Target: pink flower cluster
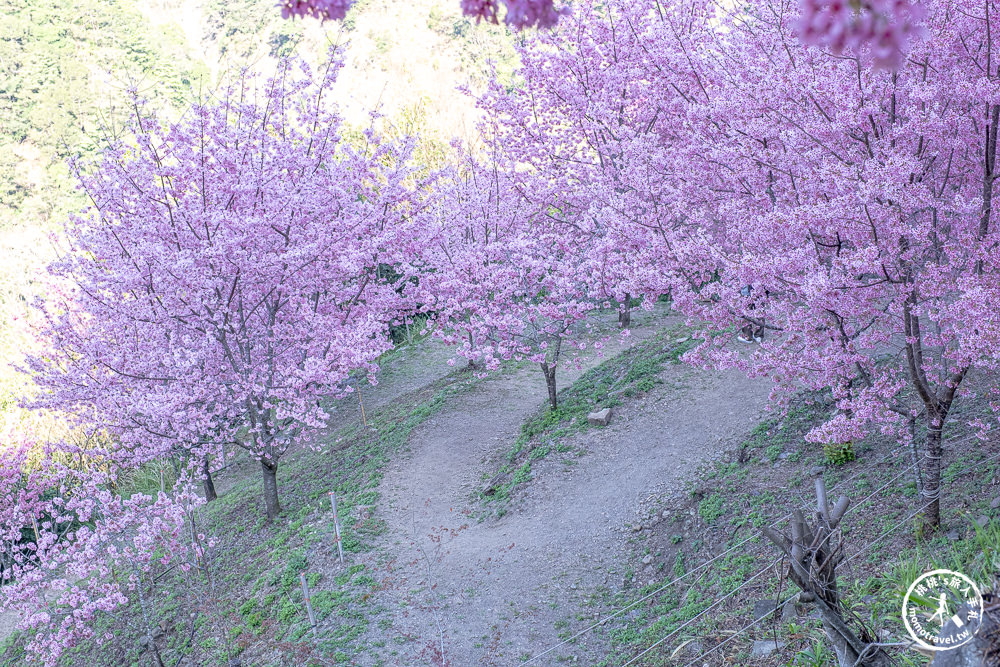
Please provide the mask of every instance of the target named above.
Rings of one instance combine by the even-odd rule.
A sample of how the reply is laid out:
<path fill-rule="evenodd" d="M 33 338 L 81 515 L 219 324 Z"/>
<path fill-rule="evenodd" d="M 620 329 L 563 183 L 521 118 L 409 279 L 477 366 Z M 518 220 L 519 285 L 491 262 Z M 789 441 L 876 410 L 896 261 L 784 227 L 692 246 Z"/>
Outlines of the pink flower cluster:
<path fill-rule="evenodd" d="M 554 0 L 460 0 L 461 8 L 464 15 L 495 23 L 499 23 L 499 9 L 501 4 L 507 9 L 504 18 L 505 23 L 518 30 L 532 27 L 549 28 L 556 24 L 560 16 L 568 12 L 567 7 L 557 11 L 554 5 Z M 353 0 L 282 0 L 281 9 L 283 18 L 304 17 L 308 16 L 322 20 L 342 20 L 353 3 Z"/>
<path fill-rule="evenodd" d="M 25 648 L 35 661 L 47 667 L 56 666 L 66 650 L 85 640 L 103 641 L 93 628 L 100 616 L 117 612 L 130 603 L 142 576 L 167 566 L 185 568 L 202 552 L 185 528 L 190 511 L 201 501 L 185 491 L 172 495 L 160 494 L 156 499 L 136 494 L 126 500 L 111 489 L 119 469 L 112 463 L 83 470 L 63 462 L 99 454 L 96 450 L 83 451 L 67 443 L 45 446 L 27 441 L 8 443 L 0 473 L 0 559 L 8 568 L 0 573 L 0 609 L 13 609 L 20 614 L 20 628 L 28 631 Z"/>
<path fill-rule="evenodd" d="M 329 20 L 340 20 L 344 19 L 354 0 L 283 0 L 281 6 L 282 17 L 286 19 L 296 17 L 312 17 L 322 21 Z"/>
<path fill-rule="evenodd" d="M 898 68 L 912 41 L 920 32 L 920 22 L 924 15 L 924 8 L 919 0 L 802 0 L 798 34 L 804 43 L 830 49 L 836 54 L 850 52 L 880 68 Z"/>
<path fill-rule="evenodd" d="M 513 28 L 519 30 L 532 27 L 549 28 L 556 24 L 560 16 L 568 12 L 567 7 L 560 10 L 555 9 L 553 0 L 500 0 L 507 9 L 503 20 Z M 484 19 L 494 23 L 498 23 L 498 0 L 461 0 L 461 7 L 464 15 L 480 20 Z"/>

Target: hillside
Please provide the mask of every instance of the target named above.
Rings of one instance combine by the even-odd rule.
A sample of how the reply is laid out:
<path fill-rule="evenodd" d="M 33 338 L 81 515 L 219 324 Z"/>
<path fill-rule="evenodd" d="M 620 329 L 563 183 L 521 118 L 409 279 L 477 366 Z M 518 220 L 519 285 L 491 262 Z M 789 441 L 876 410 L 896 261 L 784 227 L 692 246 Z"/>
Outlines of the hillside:
<path fill-rule="evenodd" d="M 475 104 L 457 86 L 477 87 L 493 61 L 501 73 L 512 71 L 512 36 L 500 27 L 474 24 L 460 15 L 458 4 L 444 0 L 362 0 L 342 24 L 283 20 L 271 0 L 6 0 L 0 7 L 0 257 L 0 404 L 9 406 L 17 380 L 6 366 L 19 358 L 28 337 L 22 327 L 36 286 L 28 278 L 52 258 L 54 250 L 47 234 L 58 233 L 68 214 L 86 204 L 76 190 L 66 162 L 71 156 L 90 156 L 99 145 L 103 127 L 114 127 L 130 86 L 137 89 L 171 117 L 200 94 L 210 92 L 227 71 L 249 66 L 266 73 L 280 56 L 296 52 L 315 62 L 332 43 L 343 47 L 345 65 L 337 84 L 347 122 L 362 127 L 370 122 L 369 112 L 377 107 L 397 132 L 420 132 L 425 145 L 438 146 L 456 136 L 466 140 L 475 136 Z"/>
<path fill-rule="evenodd" d="M 345 67 L 338 85 L 348 120 L 362 125 L 376 106 L 391 118 L 420 118 L 429 129 L 466 136 L 474 134 L 473 103 L 455 88 L 460 85 L 477 85 L 491 58 L 510 69 L 510 37 L 494 26 L 473 26 L 452 3 L 435 0 L 407 3 L 382 0 L 359 2 L 343 24 L 284 21 L 269 0 L 161 0 L 149 3 L 132 0 L 39 1 L 9 2 L 0 11 L 0 192 L 0 226 L 53 223 L 77 204 L 64 160 L 67 156 L 92 153 L 103 125 L 120 113 L 124 90 L 133 86 L 163 107 L 180 110 L 200 91 L 210 91 L 226 70 L 248 66 L 267 72 L 276 57 L 297 51 L 314 60 L 333 42 L 345 48 Z"/>

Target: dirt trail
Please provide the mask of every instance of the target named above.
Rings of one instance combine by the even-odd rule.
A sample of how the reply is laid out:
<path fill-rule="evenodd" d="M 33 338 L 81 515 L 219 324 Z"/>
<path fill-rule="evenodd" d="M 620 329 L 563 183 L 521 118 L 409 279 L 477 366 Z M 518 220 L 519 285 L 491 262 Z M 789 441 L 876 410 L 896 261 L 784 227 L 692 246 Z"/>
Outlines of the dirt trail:
<path fill-rule="evenodd" d="M 407 640 L 386 643 L 385 665 L 439 665 L 442 645 L 446 663 L 458 667 L 478 665 L 516 665 L 560 640 L 559 634 L 583 629 L 602 609 L 586 602 L 601 587 L 616 593 L 623 583 L 626 524 L 634 519 L 639 502 L 653 492 L 677 485 L 701 463 L 718 454 L 755 424 L 766 401 L 768 386 L 733 373 L 710 373 L 675 364 L 663 372 L 664 385 L 614 416 L 611 425 L 575 436 L 588 453 L 571 466 L 560 464 L 556 453 L 537 465 L 525 499 L 514 504 L 506 516 L 477 523 L 475 494 L 489 461 L 510 448 L 524 419 L 537 409 L 545 394 L 541 373 L 535 367 L 492 379 L 452 401 L 443 411 L 417 428 L 411 437 L 411 456 L 396 461 L 383 479 L 381 511 L 389 527 L 386 551 L 395 556 L 384 599 L 394 616 L 392 633 Z M 531 663 L 535 665 L 565 664 L 559 658 L 590 665 L 605 654 L 599 638 L 590 632 L 576 644 L 564 646 Z M 562 372 L 563 387 L 580 373 Z"/>
<path fill-rule="evenodd" d="M 376 385 L 372 386 L 365 380 L 360 381 L 360 392 L 365 411 L 369 413 L 403 395 L 427 385 L 448 375 L 453 369 L 446 362 L 454 356 L 450 349 L 436 338 L 431 337 L 410 346 L 401 347 L 391 358 L 381 364 Z M 225 467 L 213 473 L 218 494 L 226 493 L 237 483 L 247 478 L 257 479 L 259 475 L 259 464 L 250 458 L 244 450 L 228 451 Z M 331 414 L 326 426 L 320 435 L 320 440 L 329 440 L 345 427 L 362 420 L 361 406 L 356 391 L 338 400 L 333 400 L 325 407 Z M 294 442 L 282 458 L 284 463 L 300 455 L 304 447 Z M 279 491 L 283 472 L 279 466 Z"/>
<path fill-rule="evenodd" d="M 449 348 L 435 338 L 429 338 L 414 345 L 403 347 L 381 366 L 377 385 L 371 386 L 366 382 L 362 383 L 361 390 L 366 410 L 371 411 L 383 406 L 402 395 L 431 383 L 450 373 L 453 369 L 447 365 L 447 360 L 453 355 Z M 260 468 L 243 451 L 238 451 L 232 461 L 221 471 L 215 474 L 216 490 L 221 494 L 226 492 L 236 483 L 248 477 L 257 480 Z M 331 434 L 361 418 L 360 409 L 356 393 L 333 403 L 328 429 Z M 15 631 L 19 619 L 16 611 L 0 611 L 0 643 Z M 290 449 L 286 456 L 290 459 L 300 454 Z"/>
<path fill-rule="evenodd" d="M 544 380 L 535 366 L 490 378 L 454 398 L 442 411 L 414 429 L 410 443 L 411 453 L 394 461 L 382 481 L 380 510 L 390 527 L 378 557 L 385 587 L 377 597 L 389 610 L 394 625 L 377 636 L 384 643 L 365 658 L 408 667 L 441 664 L 442 646 L 446 664 L 458 667 L 517 665 L 592 622 L 604 608 L 589 601 L 599 588 L 615 593 L 623 585 L 626 524 L 630 523 L 641 500 L 665 487 L 676 487 L 697 465 L 722 452 L 730 442 L 753 426 L 765 402 L 767 386 L 736 374 L 708 373 L 675 364 L 662 373 L 664 384 L 614 415 L 610 426 L 579 434 L 575 444 L 589 452 L 570 467 L 560 463 L 557 453 L 536 464 L 526 497 L 514 503 L 506 517 L 477 522 L 478 501 L 474 497 L 483 473 L 495 471 L 491 463 L 508 451 L 522 424 L 544 401 Z M 433 339 L 402 350 L 385 365 L 377 387 L 362 387 L 366 409 L 372 410 L 448 374 L 449 351 Z M 591 633 L 533 662 L 533 666 L 563 664 L 594 664 L 607 649 L 596 634 Z M 337 403 L 329 428 L 338 429 L 361 417 L 355 395 Z M 631 345 L 675 321 L 650 314 L 656 325 L 636 327 Z M 219 477 L 221 488 L 256 470 L 249 463 L 236 465 Z M 565 386 L 602 359 L 589 359 L 580 370 L 568 366 L 560 369 L 560 386 Z M 0 615 L 0 640 L 14 628 L 13 614 Z M 606 358 L 624 348 L 615 338 L 606 345 Z"/>

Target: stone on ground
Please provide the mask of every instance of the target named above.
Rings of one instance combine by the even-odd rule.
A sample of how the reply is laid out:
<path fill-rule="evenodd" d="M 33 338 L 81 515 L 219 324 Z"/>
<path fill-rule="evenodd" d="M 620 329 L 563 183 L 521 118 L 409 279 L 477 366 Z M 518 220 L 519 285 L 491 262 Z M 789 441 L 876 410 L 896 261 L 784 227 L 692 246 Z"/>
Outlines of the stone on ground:
<path fill-rule="evenodd" d="M 610 408 L 605 408 L 595 412 L 588 413 L 588 423 L 592 425 L 607 426 L 610 420 L 611 410 Z"/>
<path fill-rule="evenodd" d="M 757 658 L 767 656 L 786 645 L 786 642 L 770 639 L 766 640 L 755 640 L 751 649 L 751 656 Z"/>

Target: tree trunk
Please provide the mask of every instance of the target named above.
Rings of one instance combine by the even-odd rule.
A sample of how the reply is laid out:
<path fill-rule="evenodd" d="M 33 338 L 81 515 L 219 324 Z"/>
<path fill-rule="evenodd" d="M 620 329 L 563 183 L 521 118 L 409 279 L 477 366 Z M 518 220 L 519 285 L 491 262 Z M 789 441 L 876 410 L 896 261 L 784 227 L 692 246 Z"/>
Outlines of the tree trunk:
<path fill-rule="evenodd" d="M 209 502 L 216 500 L 218 496 L 216 490 L 210 469 L 209 460 L 207 456 L 203 460 L 203 467 L 202 471 L 204 476 L 203 481 L 203 488 L 206 501 Z"/>
<path fill-rule="evenodd" d="M 923 481 L 922 502 L 927 505 L 924 511 L 924 525 L 931 530 L 940 527 L 941 462 L 943 453 L 942 434 L 943 417 L 930 416 L 921 476 Z"/>
<path fill-rule="evenodd" d="M 630 294 L 625 294 L 624 301 L 619 304 L 618 322 L 621 329 L 627 329 L 630 327 L 631 317 L 631 298 Z"/>
<path fill-rule="evenodd" d="M 266 512 L 268 521 L 272 521 L 276 519 L 281 510 L 279 502 L 276 476 L 277 468 L 277 463 L 261 459 L 263 482 L 263 492 Z"/>
<path fill-rule="evenodd" d="M 468 358 L 468 367 L 471 371 L 477 369 L 477 364 L 473 358 Z M 468 336 L 469 347 L 470 351 L 474 350 L 474 342 L 471 330 L 469 331 Z"/>
<path fill-rule="evenodd" d="M 823 622 L 824 630 L 833 646 L 835 654 L 837 657 L 837 662 L 840 667 L 855 667 L 858 663 L 858 655 L 844 638 L 828 623 L 824 620 Z"/>
<path fill-rule="evenodd" d="M 550 365 L 546 362 L 542 362 L 540 365 L 546 380 L 549 402 L 552 410 L 556 410 L 558 406 L 557 402 L 556 365 Z"/>

